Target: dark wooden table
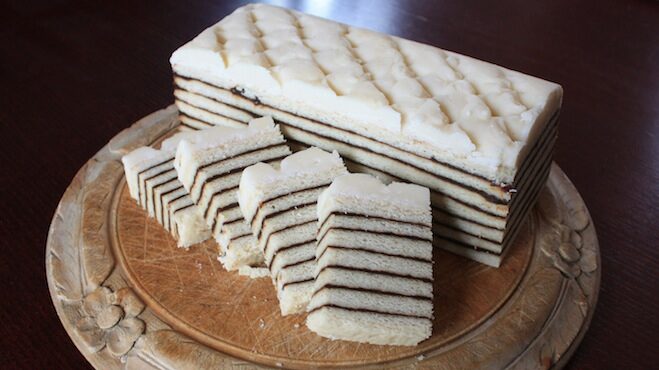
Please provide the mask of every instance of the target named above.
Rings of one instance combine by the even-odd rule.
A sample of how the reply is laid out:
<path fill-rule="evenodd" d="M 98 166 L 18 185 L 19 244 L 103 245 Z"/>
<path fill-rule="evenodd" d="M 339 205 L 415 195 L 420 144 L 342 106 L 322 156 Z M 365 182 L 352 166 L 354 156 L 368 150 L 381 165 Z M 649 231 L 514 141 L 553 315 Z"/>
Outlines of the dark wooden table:
<path fill-rule="evenodd" d="M 443 47 L 558 82 L 564 86 L 565 94 L 556 160 L 579 189 L 592 214 L 599 235 L 603 269 L 601 295 L 590 330 L 567 367 L 574 369 L 649 369 L 659 367 L 659 127 L 659 4 L 654 2 L 570 1 L 506 1 L 489 4 L 477 1 L 336 1 L 292 1 L 282 2 L 291 7 L 358 26 L 363 26 Z M 56 315 L 47 290 L 44 263 L 44 250 L 48 227 L 59 198 L 80 166 L 113 136 L 139 118 L 172 102 L 169 56 L 174 49 L 240 5 L 242 1 L 202 1 L 190 4 L 178 1 L 116 1 L 91 4 L 80 1 L 59 0 L 42 4 L 13 0 L 0 11 L 0 159 L 2 165 L 0 229 L 1 253 L 0 367 L 43 369 L 83 368 L 90 367 L 68 337 Z"/>

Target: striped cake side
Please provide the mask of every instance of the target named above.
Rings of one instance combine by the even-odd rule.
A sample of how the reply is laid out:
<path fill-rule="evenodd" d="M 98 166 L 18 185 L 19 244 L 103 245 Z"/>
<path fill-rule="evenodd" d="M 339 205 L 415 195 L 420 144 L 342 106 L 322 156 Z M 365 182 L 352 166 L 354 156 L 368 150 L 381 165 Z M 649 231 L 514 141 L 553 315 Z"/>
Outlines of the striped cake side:
<path fill-rule="evenodd" d="M 262 253 L 276 289 L 280 304 L 281 314 L 286 315 L 304 312 L 311 296 L 314 277 L 317 228 L 317 213 L 316 204 L 319 196 L 332 182 L 334 178 L 348 173 L 341 157 L 336 152 L 330 153 L 313 147 L 295 153 L 282 160 L 279 168 L 264 164 L 257 164 L 246 169 L 241 178 L 239 193 L 239 201 L 241 209 L 257 242 L 258 248 Z"/>
<path fill-rule="evenodd" d="M 175 158 L 172 153 L 152 150 L 153 156 L 148 160 L 130 164 L 130 159 L 124 165 L 129 187 L 134 187 L 133 197 L 142 208 L 146 210 L 149 216 L 155 218 L 177 241 L 179 247 L 186 247 L 204 241 L 210 237 L 210 230 L 204 225 L 198 208 L 193 203 L 188 193 L 178 179 L 173 163 Z M 127 154 L 127 159 L 132 154 Z"/>
<path fill-rule="evenodd" d="M 313 331 L 325 337 L 378 344 L 403 345 L 413 345 L 431 336 L 433 313 L 433 276 L 431 215 L 429 207 L 423 221 L 402 212 L 381 212 L 358 205 L 370 200 L 342 201 L 337 194 L 334 207 L 319 218 L 317 240 L 315 281 L 313 294 L 308 309 L 307 326 Z M 325 207 L 328 202 L 318 207 Z"/>
<path fill-rule="evenodd" d="M 313 286 L 315 262 L 317 217 L 316 212 L 316 202 L 319 195 L 330 183 L 326 183 L 296 190 L 283 195 L 272 197 L 261 202 L 254 217 L 251 221 L 252 232 L 256 236 L 259 248 L 263 253 L 266 265 L 270 270 L 272 278 L 277 290 L 282 314 L 285 315 L 303 312 L 310 298 Z"/>
<path fill-rule="evenodd" d="M 515 182 L 509 190 L 493 184 L 488 180 L 414 153 L 410 153 L 356 133 L 329 127 L 322 123 L 263 105 L 259 101 L 241 96 L 238 91 L 228 91 L 201 81 L 175 76 L 176 103 L 181 113 L 181 122 L 194 127 L 231 123 L 239 124 L 253 115 L 268 114 L 278 120 L 286 137 L 290 140 L 330 150 L 337 150 L 347 161 L 356 164 L 359 171 L 381 175 L 385 178 L 409 181 L 431 188 L 436 233 L 443 236 L 435 239 L 437 246 L 493 266 L 498 266 L 505 251 L 524 222 L 534 201 L 543 185 L 550 166 L 553 148 L 557 133 L 557 112 L 543 131 L 518 172 Z M 483 253 L 489 258 L 476 258 Z"/>
<path fill-rule="evenodd" d="M 220 261 L 227 270 L 237 270 L 244 266 L 258 267 L 263 265 L 262 256 L 256 245 L 249 226 L 245 222 L 237 201 L 237 192 L 241 174 L 244 169 L 256 163 L 263 162 L 275 164 L 291 153 L 283 137 L 279 134 L 256 142 L 248 142 L 250 138 L 234 142 L 227 146 L 219 145 L 215 147 L 206 148 L 203 155 L 197 155 L 178 150 L 176 161 L 181 164 L 179 170 L 179 179 L 182 171 L 192 173 L 191 177 L 184 179 L 183 184 L 190 193 L 192 202 L 198 206 L 204 220 L 220 248 Z"/>

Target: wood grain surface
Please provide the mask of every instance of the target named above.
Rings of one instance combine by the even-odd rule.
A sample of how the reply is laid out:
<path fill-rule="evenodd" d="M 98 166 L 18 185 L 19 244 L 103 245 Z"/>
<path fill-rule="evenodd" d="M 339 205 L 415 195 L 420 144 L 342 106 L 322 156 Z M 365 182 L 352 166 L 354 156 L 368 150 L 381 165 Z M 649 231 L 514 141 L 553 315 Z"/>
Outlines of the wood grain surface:
<path fill-rule="evenodd" d="M 214 241 L 208 241 L 189 250 L 177 248 L 174 239 L 153 219 L 148 217 L 130 196 L 126 184 L 122 181 L 119 190 L 115 225 L 111 228 L 116 230 L 115 252 L 131 285 L 158 316 L 181 332 L 215 349 L 260 362 L 308 364 L 357 364 L 392 361 L 408 357 L 415 357 L 446 345 L 485 322 L 507 302 L 524 276 L 531 259 L 534 241 L 531 222 L 527 223 L 510 249 L 502 266 L 496 269 L 438 250 L 434 252 L 434 307 L 433 336 L 416 346 L 386 346 L 327 340 L 308 330 L 305 325 L 306 315 L 281 316 L 277 302 L 276 292 L 269 278 L 252 279 L 224 270 L 217 261 L 218 247 Z"/>
<path fill-rule="evenodd" d="M 567 368 L 581 369 L 654 368 L 659 361 L 656 345 L 659 328 L 659 272 L 659 74 L 659 6 L 655 2 L 569 1 L 504 1 L 489 5 L 477 1 L 319 2 L 290 1 L 289 6 L 340 21 L 422 41 L 562 83 L 565 93 L 556 159 L 580 191 L 595 221 L 601 246 L 603 271 L 601 295 L 591 328 Z M 0 333 L 0 357 L 7 368 L 90 368 L 61 326 L 49 297 L 43 265 L 48 226 L 61 195 L 80 166 L 119 131 L 145 115 L 172 102 L 168 56 L 178 46 L 244 2 L 234 1 L 177 2 L 173 1 L 87 3 L 65 0 L 50 2 L 13 1 L 6 3 L 0 15 L 1 62 L 0 129 L 2 172 L 2 215 L 0 225 L 4 256 L 0 260 L 0 277 L 4 283 Z"/>

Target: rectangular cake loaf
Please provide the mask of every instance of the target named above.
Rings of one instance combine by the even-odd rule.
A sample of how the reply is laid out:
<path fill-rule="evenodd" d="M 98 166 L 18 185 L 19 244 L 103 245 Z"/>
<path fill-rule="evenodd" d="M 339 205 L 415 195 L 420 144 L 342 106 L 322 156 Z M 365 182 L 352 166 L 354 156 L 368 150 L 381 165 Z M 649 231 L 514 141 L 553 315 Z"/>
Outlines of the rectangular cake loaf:
<path fill-rule="evenodd" d="M 178 146 L 174 163 L 180 181 L 189 192 L 192 200 L 201 210 L 204 220 L 210 228 L 213 236 L 220 246 L 220 261 L 227 270 L 235 270 L 247 266 L 257 267 L 263 265 L 263 258 L 249 227 L 245 222 L 238 204 L 237 193 L 241 174 L 244 169 L 258 162 L 277 163 L 291 153 L 278 127 L 269 116 L 250 120 L 249 126 L 235 127 L 218 126 L 200 131 L 190 133 L 190 139 L 183 139 Z"/>
<path fill-rule="evenodd" d="M 417 185 L 398 183 L 384 184 L 368 174 L 351 174 L 339 177 L 320 195 L 317 208 L 319 225 L 316 253 L 316 277 L 306 325 L 313 331 L 324 337 L 378 344 L 401 345 L 414 345 L 431 336 L 433 308 L 432 222 L 429 189 Z"/>
<path fill-rule="evenodd" d="M 187 191 L 178 179 L 174 166 L 174 158 L 176 147 L 181 140 L 190 136 L 188 133 L 179 133 L 162 142 L 160 150 L 149 147 L 143 147 L 136 149 L 122 157 L 127 183 L 131 197 L 148 212 L 149 216 L 155 218 L 177 241 L 179 247 L 186 247 L 207 240 L 210 236 L 210 230 L 204 221 L 201 212 L 194 204 Z"/>
<path fill-rule="evenodd" d="M 347 174 L 347 170 L 342 160 L 336 152 L 330 153 L 312 147 L 284 158 L 278 168 L 262 163 L 246 168 L 241 177 L 238 197 L 241 210 L 252 231 L 263 254 L 277 290 L 282 315 L 304 312 L 311 296 L 314 276 L 317 227 L 317 217 L 316 204 L 319 194 L 338 176 Z"/>
<path fill-rule="evenodd" d="M 278 121 L 286 138 L 330 151 L 334 150 L 361 169 L 392 180 L 416 183 L 430 188 L 436 244 L 440 247 L 496 267 L 522 225 L 549 173 L 562 93 L 559 85 L 439 48 L 330 21 L 286 9 L 260 4 L 252 4 L 240 8 L 174 52 L 170 60 L 174 74 L 176 102 L 184 125 L 195 128 L 217 125 L 239 125 L 258 115 L 269 115 Z"/>

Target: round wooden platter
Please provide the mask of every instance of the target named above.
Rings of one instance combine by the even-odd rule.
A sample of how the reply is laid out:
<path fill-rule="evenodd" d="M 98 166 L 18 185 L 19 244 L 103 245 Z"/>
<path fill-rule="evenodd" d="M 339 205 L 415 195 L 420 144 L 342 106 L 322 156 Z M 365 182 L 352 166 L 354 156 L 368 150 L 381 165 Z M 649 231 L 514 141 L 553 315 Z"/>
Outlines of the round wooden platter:
<path fill-rule="evenodd" d="M 281 317 L 273 285 L 268 278 L 252 279 L 224 270 L 216 259 L 217 247 L 212 240 L 185 250 L 177 248 L 174 240 L 129 197 L 120 160 L 122 155 L 140 146 L 153 144 L 178 129 L 175 106 L 151 114 L 116 136 L 79 171 L 60 202 L 50 228 L 46 254 L 48 285 L 59 317 L 77 347 L 96 368 L 160 368 L 169 369 L 286 367 L 303 368 L 364 366 L 369 367 L 460 369 L 465 368 L 560 368 L 577 346 L 588 326 L 597 300 L 600 277 L 599 250 L 594 226 L 579 194 L 556 164 L 532 214 L 498 270 L 440 251 L 435 251 L 435 315 L 432 337 L 415 347 L 379 346 L 324 339 L 307 330 L 304 315 Z"/>

